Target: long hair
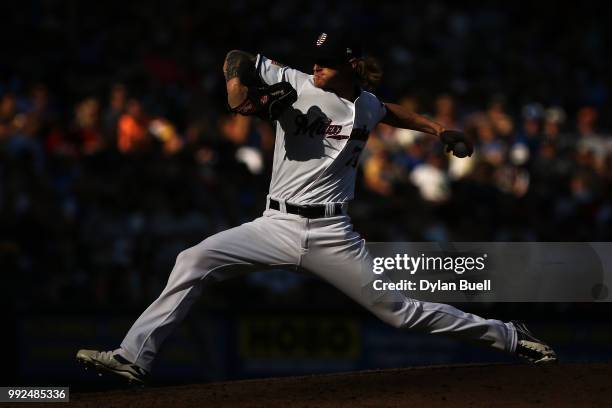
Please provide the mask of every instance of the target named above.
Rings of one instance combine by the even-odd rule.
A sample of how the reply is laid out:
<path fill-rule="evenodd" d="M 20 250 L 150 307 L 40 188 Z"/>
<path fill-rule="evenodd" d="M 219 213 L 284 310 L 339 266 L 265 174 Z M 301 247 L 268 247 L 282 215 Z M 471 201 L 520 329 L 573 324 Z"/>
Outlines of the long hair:
<path fill-rule="evenodd" d="M 380 63 L 375 59 L 369 56 L 357 59 L 354 71 L 356 79 L 360 86 L 366 90 L 370 91 L 375 89 L 381 83 L 383 72 Z"/>

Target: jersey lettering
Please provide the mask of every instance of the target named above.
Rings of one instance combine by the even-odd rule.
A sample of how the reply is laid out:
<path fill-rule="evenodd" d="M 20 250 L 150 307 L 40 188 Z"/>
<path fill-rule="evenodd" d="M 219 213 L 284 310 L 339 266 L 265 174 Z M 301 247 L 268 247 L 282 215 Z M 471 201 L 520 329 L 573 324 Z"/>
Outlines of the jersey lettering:
<path fill-rule="evenodd" d="M 312 123 L 308 123 L 308 115 L 304 114 L 296 115 L 295 121 L 296 127 L 294 134 L 297 135 L 302 135 L 306 134 L 311 138 L 317 135 L 322 135 L 333 138 L 340 133 L 342 129 L 341 125 L 331 125 L 331 119 L 325 119 L 321 117 L 317 117 Z"/>

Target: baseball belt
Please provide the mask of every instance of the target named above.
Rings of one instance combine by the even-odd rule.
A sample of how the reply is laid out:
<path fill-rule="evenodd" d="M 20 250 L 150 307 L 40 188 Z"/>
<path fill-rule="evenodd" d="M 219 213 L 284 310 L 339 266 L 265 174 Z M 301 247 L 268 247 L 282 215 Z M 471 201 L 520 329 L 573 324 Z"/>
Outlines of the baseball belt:
<path fill-rule="evenodd" d="M 342 203 L 335 203 L 331 212 L 331 214 L 326 214 L 326 204 L 300 205 L 296 205 L 288 203 L 285 203 L 286 212 L 292 214 L 301 216 L 307 218 L 319 218 L 343 215 Z M 280 202 L 274 199 L 269 199 L 269 208 L 275 210 L 280 210 L 281 207 Z"/>

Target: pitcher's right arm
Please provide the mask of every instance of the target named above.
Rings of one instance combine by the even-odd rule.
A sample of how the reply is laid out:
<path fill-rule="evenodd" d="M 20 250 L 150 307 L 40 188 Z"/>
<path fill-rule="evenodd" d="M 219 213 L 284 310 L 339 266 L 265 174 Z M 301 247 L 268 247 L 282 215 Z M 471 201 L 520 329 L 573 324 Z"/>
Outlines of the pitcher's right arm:
<path fill-rule="evenodd" d="M 231 50 L 226 56 L 223 67 L 224 76 L 225 76 L 228 99 L 228 104 L 231 109 L 235 108 L 242 104 L 247 98 L 249 87 L 257 85 L 258 81 L 258 77 L 255 65 L 256 57 L 249 53 L 238 50 Z"/>

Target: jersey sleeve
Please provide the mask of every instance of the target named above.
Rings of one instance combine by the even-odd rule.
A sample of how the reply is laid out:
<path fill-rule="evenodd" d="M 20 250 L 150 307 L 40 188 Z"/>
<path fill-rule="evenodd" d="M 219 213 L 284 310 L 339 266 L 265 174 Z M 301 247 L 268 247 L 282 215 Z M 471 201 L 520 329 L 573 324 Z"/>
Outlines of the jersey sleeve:
<path fill-rule="evenodd" d="M 377 97 L 376 98 L 377 111 L 377 115 L 378 119 L 377 122 L 379 122 L 385 117 L 387 113 L 387 109 L 385 104 L 382 100 Z"/>
<path fill-rule="evenodd" d="M 369 92 L 364 91 L 363 94 L 368 96 L 366 97 L 367 103 L 368 116 L 373 123 L 376 124 L 382 120 L 387 114 L 387 109 L 385 103 L 379 98 L 375 95 Z"/>
<path fill-rule="evenodd" d="M 298 70 L 282 65 L 275 61 L 271 60 L 260 54 L 258 54 L 256 60 L 256 70 L 262 81 L 268 85 L 272 85 L 281 82 L 289 82 L 296 90 L 299 95 L 303 86 L 308 80 L 310 76 Z"/>

